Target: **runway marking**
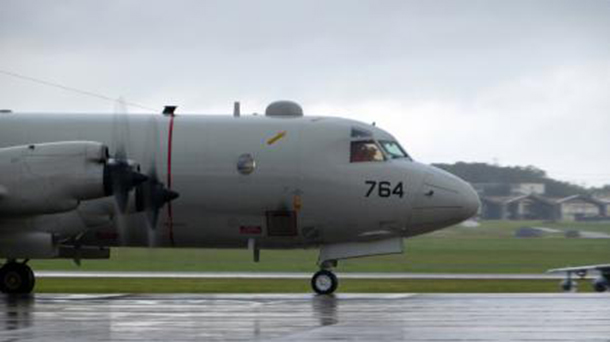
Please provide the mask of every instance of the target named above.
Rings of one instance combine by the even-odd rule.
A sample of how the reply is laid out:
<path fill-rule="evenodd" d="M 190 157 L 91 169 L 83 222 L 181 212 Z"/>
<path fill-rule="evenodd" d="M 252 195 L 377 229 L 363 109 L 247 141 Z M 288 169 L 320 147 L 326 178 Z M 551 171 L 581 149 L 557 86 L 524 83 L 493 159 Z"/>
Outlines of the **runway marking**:
<path fill-rule="evenodd" d="M 91 272 L 89 271 L 35 271 L 36 277 L 49 278 L 175 278 L 198 279 L 311 279 L 312 273 L 292 272 L 124 272 L 102 271 Z M 337 273 L 337 276 L 342 279 L 376 279 L 395 280 L 408 279 L 449 280 L 453 279 L 460 280 L 557 280 L 564 279 L 563 274 L 453 274 L 431 273 Z M 585 279 L 592 279 L 590 276 Z"/>

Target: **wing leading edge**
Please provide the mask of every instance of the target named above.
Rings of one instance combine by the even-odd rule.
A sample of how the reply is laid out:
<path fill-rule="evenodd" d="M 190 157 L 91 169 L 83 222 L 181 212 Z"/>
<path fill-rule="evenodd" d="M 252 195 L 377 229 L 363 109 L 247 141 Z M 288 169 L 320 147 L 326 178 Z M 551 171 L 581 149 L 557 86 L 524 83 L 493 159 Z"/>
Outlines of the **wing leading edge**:
<path fill-rule="evenodd" d="M 599 271 L 603 273 L 608 272 L 610 272 L 610 264 L 600 264 L 598 265 L 579 266 L 577 267 L 570 267 L 551 269 L 546 272 L 549 273 L 557 273 L 568 272 L 572 273 L 572 272 L 576 273 L 581 272 L 586 272 L 590 270 L 595 270 Z"/>

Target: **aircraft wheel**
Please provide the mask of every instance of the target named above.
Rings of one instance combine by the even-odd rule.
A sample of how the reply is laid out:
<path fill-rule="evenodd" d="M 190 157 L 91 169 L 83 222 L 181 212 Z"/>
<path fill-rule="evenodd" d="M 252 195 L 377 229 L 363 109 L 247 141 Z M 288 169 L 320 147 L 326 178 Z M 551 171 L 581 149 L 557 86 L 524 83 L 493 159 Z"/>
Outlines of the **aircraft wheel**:
<path fill-rule="evenodd" d="M 593 289 L 597 292 L 604 292 L 608 290 L 608 288 L 605 283 L 606 282 L 595 282 L 593 285 Z"/>
<path fill-rule="evenodd" d="M 13 294 L 25 294 L 29 293 L 33 290 L 35 283 L 35 277 L 31 268 L 26 264 L 14 262 L 9 262 L 0 268 L 0 291 L 4 293 Z"/>
<path fill-rule="evenodd" d="M 571 292 L 576 290 L 577 286 L 577 285 L 576 281 L 568 280 L 566 280 L 561 283 L 561 289 L 566 292 Z"/>
<path fill-rule="evenodd" d="M 338 280 L 336 276 L 333 272 L 326 270 L 320 270 L 314 274 L 311 280 L 311 285 L 314 291 L 319 294 L 331 294 L 337 289 L 338 285 Z"/>

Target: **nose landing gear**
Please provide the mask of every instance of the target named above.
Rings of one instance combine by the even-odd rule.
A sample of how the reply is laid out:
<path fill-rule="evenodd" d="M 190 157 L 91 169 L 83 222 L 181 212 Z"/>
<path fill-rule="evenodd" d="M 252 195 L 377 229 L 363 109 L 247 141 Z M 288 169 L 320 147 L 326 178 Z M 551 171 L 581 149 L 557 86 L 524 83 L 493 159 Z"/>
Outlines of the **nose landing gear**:
<path fill-rule="evenodd" d="M 27 294 L 32 292 L 35 284 L 35 277 L 31 268 L 26 264 L 27 260 L 21 263 L 12 260 L 8 260 L 0 269 L 0 290 L 2 293 L 13 294 Z"/>
<path fill-rule="evenodd" d="M 332 294 L 337 289 L 338 285 L 338 279 L 336 275 L 329 269 L 332 267 L 336 267 L 337 263 L 336 261 L 329 261 L 331 262 L 326 262 L 321 265 L 322 269 L 314 274 L 311 280 L 311 285 L 313 290 L 318 294 Z"/>
<path fill-rule="evenodd" d="M 314 274 L 311 280 L 311 285 L 314 291 L 319 294 L 331 294 L 337 289 L 338 285 L 338 280 L 336 276 L 333 272 L 326 270 L 320 270 Z"/>

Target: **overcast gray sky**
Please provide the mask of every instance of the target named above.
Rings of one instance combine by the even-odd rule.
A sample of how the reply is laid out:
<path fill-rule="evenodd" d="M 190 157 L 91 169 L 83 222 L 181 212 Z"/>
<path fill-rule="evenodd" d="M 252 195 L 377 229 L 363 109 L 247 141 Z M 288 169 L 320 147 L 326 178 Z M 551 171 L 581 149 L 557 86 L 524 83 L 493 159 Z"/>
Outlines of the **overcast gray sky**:
<path fill-rule="evenodd" d="M 551 176 L 589 186 L 610 183 L 610 1 L 285 1 L 75 1 L 0 0 L 0 70 L 18 73 L 158 108 L 165 104 L 178 104 L 180 112 L 230 113 L 233 100 L 241 100 L 244 112 L 262 112 L 268 102 L 278 99 L 294 99 L 302 104 L 307 114 L 342 116 L 372 123 L 391 131 L 417 160 L 428 162 L 480 161 L 505 165 L 535 165 L 549 172 Z M 21 111 L 111 112 L 114 104 L 31 83 L 0 74 L 0 107 Z"/>

